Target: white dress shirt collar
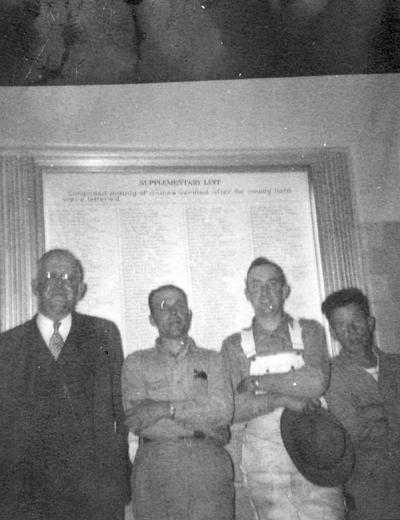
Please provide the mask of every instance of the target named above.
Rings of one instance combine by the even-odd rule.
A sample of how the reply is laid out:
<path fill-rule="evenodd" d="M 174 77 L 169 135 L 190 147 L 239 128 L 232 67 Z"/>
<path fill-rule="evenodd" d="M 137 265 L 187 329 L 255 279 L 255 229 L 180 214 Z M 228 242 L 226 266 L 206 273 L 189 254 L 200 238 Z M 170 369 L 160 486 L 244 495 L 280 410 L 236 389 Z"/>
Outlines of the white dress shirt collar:
<path fill-rule="evenodd" d="M 38 313 L 36 322 L 42 337 L 48 347 L 50 339 L 54 331 L 53 321 L 42 314 Z M 65 342 L 70 331 L 72 322 L 72 318 L 71 313 L 61 320 L 58 320 L 62 323 L 59 328 L 59 332 Z"/>

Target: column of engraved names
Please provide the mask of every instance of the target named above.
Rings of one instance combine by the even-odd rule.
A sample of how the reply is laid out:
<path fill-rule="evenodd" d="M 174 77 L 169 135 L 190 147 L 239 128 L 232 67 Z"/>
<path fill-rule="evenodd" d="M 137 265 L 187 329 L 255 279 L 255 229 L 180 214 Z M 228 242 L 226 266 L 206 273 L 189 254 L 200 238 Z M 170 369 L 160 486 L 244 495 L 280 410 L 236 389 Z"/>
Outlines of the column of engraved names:
<path fill-rule="evenodd" d="M 117 223 L 114 209 L 103 205 L 88 204 L 83 207 L 82 204 L 65 204 L 61 206 L 47 206 L 45 215 L 46 227 L 46 249 L 58 247 L 69 249 L 80 259 L 84 268 L 85 278 L 88 288 L 85 298 L 79 303 L 78 307 L 81 312 L 98 315 L 114 321 L 121 326 L 121 307 L 119 302 L 120 280 L 118 252 L 119 248 Z"/>
<path fill-rule="evenodd" d="M 185 240 L 184 219 L 182 215 L 182 209 L 177 205 L 169 205 L 155 204 L 151 207 L 147 205 L 138 205 L 134 207 L 127 207 L 119 210 L 121 249 L 123 264 L 124 310 L 126 334 L 129 339 L 126 348 L 127 353 L 152 346 L 156 332 L 150 325 L 148 320 L 149 310 L 147 300 L 149 292 L 157 286 L 169 283 L 181 285 L 186 289 L 187 281 L 187 257 Z"/>
<path fill-rule="evenodd" d="M 250 245 L 245 206 L 226 204 L 217 206 L 209 205 L 187 207 L 186 212 L 190 273 L 192 282 L 193 302 L 192 306 L 197 313 L 196 322 L 200 331 L 199 340 L 203 341 L 203 346 L 219 350 L 222 339 L 237 328 L 239 322 L 243 317 L 243 270 L 249 256 Z"/>
<path fill-rule="evenodd" d="M 265 256 L 276 262 L 282 266 L 292 289 L 287 308 L 293 309 L 296 315 L 301 316 L 308 312 L 315 316 L 319 316 L 319 288 L 312 223 L 310 209 L 307 201 L 282 198 L 265 203 L 252 205 L 250 209 L 253 246 L 255 256 Z"/>

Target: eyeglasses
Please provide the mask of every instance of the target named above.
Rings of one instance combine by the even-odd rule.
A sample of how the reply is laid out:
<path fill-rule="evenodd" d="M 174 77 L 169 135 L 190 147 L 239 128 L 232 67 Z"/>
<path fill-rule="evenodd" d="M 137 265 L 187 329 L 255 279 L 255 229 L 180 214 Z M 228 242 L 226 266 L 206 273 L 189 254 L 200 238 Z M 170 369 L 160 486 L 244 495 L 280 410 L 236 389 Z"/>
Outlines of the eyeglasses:
<path fill-rule="evenodd" d="M 45 279 L 50 281 L 54 281 L 59 280 L 70 283 L 76 280 L 76 276 L 73 275 L 69 273 L 64 273 L 46 272 L 45 275 Z"/>

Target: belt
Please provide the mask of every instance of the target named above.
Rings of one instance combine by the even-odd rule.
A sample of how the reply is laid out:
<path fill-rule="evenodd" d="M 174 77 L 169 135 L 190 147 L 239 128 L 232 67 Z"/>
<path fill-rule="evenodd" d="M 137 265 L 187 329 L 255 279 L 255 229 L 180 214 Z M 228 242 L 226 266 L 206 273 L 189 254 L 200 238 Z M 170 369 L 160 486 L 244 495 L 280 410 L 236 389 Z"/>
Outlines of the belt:
<path fill-rule="evenodd" d="M 167 441 L 184 440 L 196 439 L 201 440 L 212 440 L 213 442 L 217 442 L 215 439 L 207 435 L 203 432 L 198 430 L 194 430 L 192 435 L 183 436 L 179 436 L 174 438 L 166 439 L 152 439 L 145 437 L 140 437 L 138 441 L 144 444 L 151 442 L 157 442 L 163 441 L 163 442 Z"/>

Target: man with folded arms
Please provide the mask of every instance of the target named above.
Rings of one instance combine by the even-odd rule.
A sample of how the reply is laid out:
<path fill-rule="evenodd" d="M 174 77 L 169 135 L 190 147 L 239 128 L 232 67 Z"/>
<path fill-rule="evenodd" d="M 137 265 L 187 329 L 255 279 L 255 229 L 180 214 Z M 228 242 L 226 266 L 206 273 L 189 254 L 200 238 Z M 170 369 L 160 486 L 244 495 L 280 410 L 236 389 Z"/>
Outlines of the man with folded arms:
<path fill-rule="evenodd" d="M 235 399 L 234 424 L 232 428 L 232 442 L 229 447 L 235 462 L 237 491 L 237 511 L 242 511 L 245 507 L 247 489 L 258 520 L 343 520 L 343 500 L 340 488 L 318 486 L 310 482 L 300 473 L 291 460 L 283 444 L 280 431 L 280 419 L 284 408 L 300 411 L 314 398 L 318 398 L 326 388 L 329 376 L 328 354 L 323 327 L 313 320 L 296 320 L 285 312 L 284 306 L 290 292 L 284 272 L 279 265 L 264 257 L 258 257 L 251 263 L 246 276 L 245 294 L 254 310 L 254 318 L 250 327 L 227 338 L 222 345 L 222 353 L 230 373 Z M 248 512 L 246 517 L 243 512 L 240 520 L 248 520 L 252 513 Z M 237 448 L 243 436 L 243 445 L 239 456 Z M 241 467 L 244 475 L 241 480 Z"/>
<path fill-rule="evenodd" d="M 333 334 L 341 346 L 341 351 L 332 361 L 330 386 L 325 396 L 329 408 L 345 426 L 351 437 L 355 452 L 355 465 L 351 476 L 345 484 L 346 512 L 346 520 L 399 520 L 400 514 L 400 355 L 387 353 L 378 348 L 374 340 L 375 319 L 371 314 L 368 299 L 358 288 L 346 288 L 330 294 L 322 304 L 322 310 L 327 317 Z"/>
<path fill-rule="evenodd" d="M 137 351 L 128 356 L 124 363 L 122 375 L 122 388 L 126 420 L 131 432 L 139 436 L 139 447 L 134 461 L 132 477 L 133 511 L 135 520 L 233 520 L 233 477 L 231 460 L 223 446 L 227 443 L 229 432 L 228 428 L 233 412 L 233 401 L 230 384 L 219 353 L 198 347 L 188 333 L 192 317 L 185 292 L 174 285 L 166 285 L 153 290 L 149 295 L 150 323 L 158 329 L 159 336 L 153 348 Z"/>

